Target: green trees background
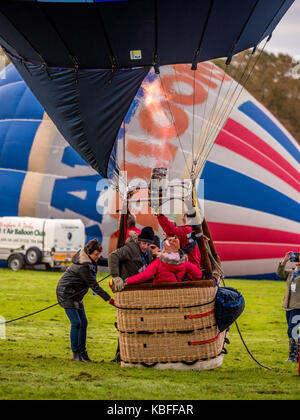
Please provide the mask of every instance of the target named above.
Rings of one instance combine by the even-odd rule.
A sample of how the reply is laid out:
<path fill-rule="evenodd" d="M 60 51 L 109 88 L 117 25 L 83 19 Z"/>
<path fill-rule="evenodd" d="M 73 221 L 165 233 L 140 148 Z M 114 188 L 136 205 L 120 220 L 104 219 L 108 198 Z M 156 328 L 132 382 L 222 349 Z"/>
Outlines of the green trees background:
<path fill-rule="evenodd" d="M 241 53 L 234 57 L 231 64 L 226 70 L 228 74 L 238 81 L 260 102 L 274 115 L 295 138 L 300 144 L 300 66 L 296 68 L 297 63 L 293 62 L 293 58 L 288 55 L 281 54 L 277 56 L 266 52 L 257 51 L 255 56 L 251 56 L 251 51 L 247 51 Z M 224 60 L 215 60 L 215 63 L 224 69 L 226 68 Z"/>

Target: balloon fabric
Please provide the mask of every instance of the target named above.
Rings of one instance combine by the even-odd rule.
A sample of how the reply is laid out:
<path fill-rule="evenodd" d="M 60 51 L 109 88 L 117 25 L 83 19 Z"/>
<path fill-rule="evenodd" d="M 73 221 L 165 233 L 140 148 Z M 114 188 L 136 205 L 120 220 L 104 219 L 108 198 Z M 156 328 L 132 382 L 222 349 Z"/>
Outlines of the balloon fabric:
<path fill-rule="evenodd" d="M 0 5 L 0 43 L 49 115 L 66 139 L 81 156 L 87 162 L 103 176 L 108 177 L 110 156 L 113 152 L 118 131 L 134 97 L 152 65 L 158 74 L 160 66 L 179 63 L 192 63 L 193 70 L 197 68 L 197 63 L 219 57 L 226 57 L 229 63 L 234 54 L 257 45 L 265 38 L 269 36 L 292 4 L 293 0 L 203 0 L 168 0 L 88 1 L 13 1 L 1 0 Z"/>
<path fill-rule="evenodd" d="M 300 242 L 299 228 L 300 206 L 300 146 L 274 116 L 248 92 L 244 90 L 225 125 L 218 136 L 208 157 L 201 176 L 198 193 L 203 202 L 206 218 L 225 272 L 226 277 L 269 279 L 278 279 L 275 272 L 278 263 L 288 250 L 299 250 Z M 107 182 L 98 175 L 64 139 L 11 63 L 0 76 L 0 195 L 6 199 L 0 202 L 0 216 L 23 216 L 47 218 L 81 218 L 86 227 L 86 240 L 97 237 L 103 244 L 105 256 L 113 249 L 119 216 L 108 200 Z M 163 66 L 160 78 L 151 70 L 146 77 L 125 118 L 126 128 L 125 150 L 127 159 L 126 165 L 129 181 L 137 176 L 143 179 L 151 174 L 151 167 L 168 166 L 170 179 L 183 179 L 185 168 L 185 157 L 189 160 L 192 128 L 193 86 L 195 90 L 195 131 L 196 135 L 195 150 L 198 146 L 198 132 L 216 114 L 214 96 L 224 76 L 221 69 L 209 63 L 201 63 L 198 67 L 195 86 L 189 65 Z M 136 214 L 138 227 L 150 225 L 157 231 L 153 216 L 147 214 L 147 208 L 131 205 L 131 211 Z M 161 91 L 160 79 L 170 100 L 184 153 L 176 136 L 176 131 L 167 118 L 168 108 L 165 97 Z M 123 129 L 119 133 L 112 163 L 121 166 L 123 154 Z M 227 77 L 223 84 L 225 93 L 232 82 Z"/>

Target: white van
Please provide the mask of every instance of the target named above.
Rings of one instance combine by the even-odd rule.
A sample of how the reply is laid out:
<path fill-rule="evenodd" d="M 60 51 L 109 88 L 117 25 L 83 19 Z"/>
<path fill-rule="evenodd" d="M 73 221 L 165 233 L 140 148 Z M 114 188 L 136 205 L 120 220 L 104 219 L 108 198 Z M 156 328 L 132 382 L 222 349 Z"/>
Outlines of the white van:
<path fill-rule="evenodd" d="M 66 265 L 70 265 L 74 254 L 85 245 L 85 230 L 84 225 L 81 220 L 45 219 L 21 217 L 0 217 L 0 260 L 4 260 L 8 262 L 8 267 L 15 271 L 20 269 L 27 265 L 34 266 L 40 264 L 44 264 L 49 268 L 60 267 Z"/>

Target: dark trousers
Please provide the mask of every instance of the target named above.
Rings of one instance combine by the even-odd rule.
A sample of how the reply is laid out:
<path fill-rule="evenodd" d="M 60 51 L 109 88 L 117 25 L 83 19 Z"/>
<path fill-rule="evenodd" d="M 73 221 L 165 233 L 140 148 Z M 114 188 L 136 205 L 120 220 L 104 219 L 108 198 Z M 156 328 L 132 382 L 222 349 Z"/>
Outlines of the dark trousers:
<path fill-rule="evenodd" d="M 293 331 L 294 330 L 294 334 L 297 333 L 298 335 L 297 337 L 299 338 L 299 328 L 297 332 L 297 329 L 293 330 L 298 325 L 299 327 L 300 325 L 300 309 L 293 309 L 295 310 L 286 311 L 286 316 L 288 327 L 287 333 L 289 338 L 296 338 L 294 337 L 293 336 Z"/>
<path fill-rule="evenodd" d="M 84 309 L 64 309 L 71 323 L 71 329 L 70 333 L 71 347 L 73 352 L 78 352 L 82 353 L 86 351 L 86 345 L 87 329 L 88 323 Z"/>

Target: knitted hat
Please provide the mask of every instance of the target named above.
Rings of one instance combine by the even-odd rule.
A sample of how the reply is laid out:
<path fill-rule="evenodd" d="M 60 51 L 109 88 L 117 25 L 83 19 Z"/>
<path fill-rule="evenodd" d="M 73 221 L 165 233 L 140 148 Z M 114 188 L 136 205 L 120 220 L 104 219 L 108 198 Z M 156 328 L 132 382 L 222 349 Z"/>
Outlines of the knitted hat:
<path fill-rule="evenodd" d="M 154 243 L 154 232 L 152 228 L 153 227 L 148 226 L 143 228 L 139 236 L 138 235 L 138 240 L 141 241 L 149 243 Z"/>
<path fill-rule="evenodd" d="M 153 241 L 154 245 L 156 245 L 159 249 L 161 247 L 160 240 L 160 239 L 156 234 L 154 237 L 154 243 Z"/>

